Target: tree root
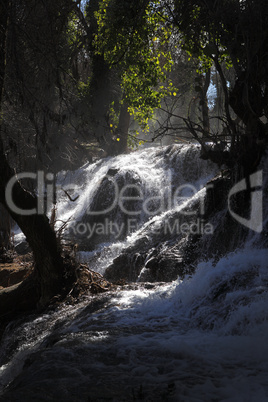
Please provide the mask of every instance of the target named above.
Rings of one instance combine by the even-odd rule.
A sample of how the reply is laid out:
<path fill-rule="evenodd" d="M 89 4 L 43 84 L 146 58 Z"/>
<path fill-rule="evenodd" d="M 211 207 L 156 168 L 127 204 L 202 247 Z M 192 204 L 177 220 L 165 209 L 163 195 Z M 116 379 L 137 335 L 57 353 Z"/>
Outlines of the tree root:
<path fill-rule="evenodd" d="M 96 294 L 106 292 L 116 287 L 110 283 L 106 280 L 105 280 L 101 274 L 94 271 L 90 269 L 84 264 L 80 264 L 76 269 L 76 281 L 66 297 L 67 300 L 75 302 L 79 297 L 88 294 Z"/>

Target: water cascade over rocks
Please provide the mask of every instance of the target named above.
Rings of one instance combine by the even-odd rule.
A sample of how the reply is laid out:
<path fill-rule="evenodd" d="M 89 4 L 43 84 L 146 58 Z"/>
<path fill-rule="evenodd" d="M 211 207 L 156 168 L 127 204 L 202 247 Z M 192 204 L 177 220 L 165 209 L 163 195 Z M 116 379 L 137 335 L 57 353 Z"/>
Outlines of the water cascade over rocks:
<path fill-rule="evenodd" d="M 113 291 L 96 296 L 86 295 L 75 305 L 63 305 L 39 315 L 35 314 L 11 323 L 3 336 L 0 351 L 0 401 L 130 401 L 134 400 L 183 402 L 224 401 L 268 401 L 268 313 L 267 188 L 268 158 L 264 158 L 259 168 L 260 175 L 251 177 L 254 188 L 252 197 L 228 196 L 236 191 L 242 193 L 243 183 L 234 189 L 234 182 L 218 173 L 218 167 L 199 159 L 199 149 L 196 145 L 176 146 L 148 149 L 87 165 L 75 172 L 61 173 L 58 179 L 58 218 L 63 222 L 69 221 L 63 236 L 79 245 L 79 258 L 112 280 L 124 279 L 130 283 Z M 245 223 L 254 228 L 261 217 L 261 229 L 246 228 Z M 245 214 L 240 220 L 243 209 Z"/>
<path fill-rule="evenodd" d="M 182 257 L 182 253 L 186 256 L 190 243 L 190 237 L 194 243 L 200 233 L 211 237 L 212 227 L 204 222 L 205 206 L 205 193 L 204 186 L 216 173 L 218 169 L 214 164 L 200 159 L 200 148 L 196 145 L 175 145 L 161 148 L 151 148 L 130 154 L 104 160 L 93 165 L 84 166 L 80 171 L 60 177 L 63 186 L 71 190 L 74 198 L 79 197 L 73 206 L 63 192 L 59 203 L 58 212 L 62 221 L 72 218 L 65 235 L 79 246 L 81 260 L 88 263 L 110 279 L 164 281 L 176 279 L 180 271 L 184 271 L 186 259 Z M 71 210 L 67 210 L 67 204 Z"/>

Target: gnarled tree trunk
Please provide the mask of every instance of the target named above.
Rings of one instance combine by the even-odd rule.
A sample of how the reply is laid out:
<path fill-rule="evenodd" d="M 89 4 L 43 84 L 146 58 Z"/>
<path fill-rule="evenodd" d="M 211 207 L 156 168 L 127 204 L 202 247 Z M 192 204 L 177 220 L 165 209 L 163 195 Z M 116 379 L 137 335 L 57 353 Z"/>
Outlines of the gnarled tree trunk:
<path fill-rule="evenodd" d="M 48 218 L 44 214 L 40 215 L 37 213 L 30 215 L 21 215 L 14 212 L 11 208 L 5 196 L 5 189 L 8 182 L 14 175 L 13 171 L 10 167 L 3 152 L 3 148 L 0 142 L 0 201 L 23 232 L 33 252 L 35 264 L 35 276 L 36 284 L 39 296 L 39 304 L 46 305 L 53 296 L 59 292 L 62 286 L 63 276 L 63 261 L 61 255 L 61 251 L 55 233 L 50 226 Z M 15 205 L 22 210 L 37 209 L 37 198 L 32 196 L 31 194 L 22 188 L 19 182 L 16 182 L 13 188 L 12 199 Z M 3 305 L 1 299 L 1 291 L 0 293 L 0 315 L 3 311 Z M 10 307 L 6 306 L 7 310 Z"/>
<path fill-rule="evenodd" d="M 14 212 L 7 201 L 5 195 L 6 186 L 9 181 L 15 174 L 9 165 L 5 154 L 1 136 L 0 139 L 0 201 L 24 233 L 33 252 L 35 263 L 35 272 L 31 279 L 27 280 L 26 284 L 22 284 L 13 288 L 8 290 L 0 291 L 0 315 L 4 315 L 9 312 L 27 309 L 33 307 L 35 303 L 39 302 L 41 306 L 45 306 L 54 295 L 58 293 L 62 286 L 63 274 L 63 262 L 60 250 L 55 233 L 50 226 L 48 219 L 45 215 L 40 215 L 37 213 L 30 215 L 22 215 Z M 8 0 L 2 0 L 0 3 L 0 112 L 1 110 L 3 89 L 4 87 L 6 58 L 6 35 L 8 23 L 9 9 L 10 4 Z M 21 209 L 29 209 L 36 208 L 37 204 L 37 198 L 33 196 L 22 188 L 19 182 L 16 182 L 13 188 L 12 198 L 15 205 Z M 0 133 L 1 131 L 1 122 L 0 124 Z"/>

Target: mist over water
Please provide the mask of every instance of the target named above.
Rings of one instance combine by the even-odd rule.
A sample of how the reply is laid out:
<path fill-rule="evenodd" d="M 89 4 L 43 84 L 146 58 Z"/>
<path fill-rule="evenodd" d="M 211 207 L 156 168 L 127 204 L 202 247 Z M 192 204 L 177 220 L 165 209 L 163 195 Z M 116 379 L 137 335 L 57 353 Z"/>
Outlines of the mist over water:
<path fill-rule="evenodd" d="M 71 217 L 76 222 L 91 223 L 87 214 L 99 193 L 101 184 L 108 172 L 119 183 L 138 183 L 143 192 L 145 198 L 160 194 L 165 208 L 152 216 L 142 213 L 137 216 L 139 227 L 119 239 L 95 239 L 96 248 L 91 251 L 90 238 L 88 243 L 78 239 L 85 249 L 79 253 L 81 261 L 87 261 L 90 267 L 102 273 L 125 251 L 144 247 L 148 257 L 136 281 L 124 289 L 96 296 L 85 296 L 76 306 L 66 305 L 60 306 L 54 311 L 32 316 L 20 323 L 11 323 L 4 336 L 0 352 L 0 401 L 129 401 L 133 400 L 195 402 L 203 401 L 264 402 L 268 400 L 268 308 L 268 251 L 265 245 L 263 234 L 249 232 L 242 246 L 215 259 L 205 259 L 204 250 L 200 250 L 195 272 L 165 283 L 143 283 L 146 264 L 153 252 L 168 252 L 175 262 L 177 249 L 173 247 L 180 238 L 176 233 L 168 233 L 163 237 L 163 225 L 169 218 L 172 223 L 184 208 L 200 208 L 200 202 L 206 193 L 203 187 L 217 172 L 216 167 L 199 159 L 198 147 L 187 145 L 151 149 L 104 160 L 83 167 L 78 171 L 66 174 L 62 173 L 58 180 L 74 198 L 79 195 L 77 202 L 71 202 L 61 193 L 57 211 L 59 219 L 66 220 Z M 169 194 L 184 183 L 190 183 L 200 190 L 173 206 L 167 202 Z M 108 219 L 119 224 L 126 220 L 117 205 L 108 215 Z M 263 203 L 264 223 L 267 222 L 267 204 Z M 213 235 L 208 238 L 209 244 L 213 243 Z M 262 167 L 265 175 L 267 162 Z"/>

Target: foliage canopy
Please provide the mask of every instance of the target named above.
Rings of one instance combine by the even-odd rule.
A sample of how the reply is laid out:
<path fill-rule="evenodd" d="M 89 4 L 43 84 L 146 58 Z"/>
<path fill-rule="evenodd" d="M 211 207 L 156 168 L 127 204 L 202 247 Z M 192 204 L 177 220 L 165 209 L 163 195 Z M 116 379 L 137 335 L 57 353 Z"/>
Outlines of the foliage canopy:
<path fill-rule="evenodd" d="M 104 55 L 106 61 L 111 65 L 117 65 L 121 71 L 122 85 L 130 113 L 135 115 L 138 121 L 145 127 L 152 116 L 155 108 L 159 107 L 163 98 L 174 91 L 172 84 L 168 79 L 168 74 L 171 70 L 173 63 L 170 48 L 170 43 L 172 31 L 163 13 L 159 12 L 161 8 L 161 1 L 129 1 L 105 0 L 100 3 L 99 10 L 96 14 L 99 29 L 95 39 L 96 47 L 99 53 Z"/>
<path fill-rule="evenodd" d="M 246 134 L 255 142 L 266 134 L 264 123 L 259 120 L 263 116 L 268 117 L 267 101 L 268 97 L 268 55 L 268 3 L 264 0 L 225 0 L 221 1 L 209 0 L 197 0 L 191 1 L 181 0 L 133 1 L 103 0 L 96 15 L 99 29 L 95 39 L 98 51 L 103 53 L 108 63 L 121 65 L 122 83 L 131 113 L 135 113 L 144 124 L 152 115 L 155 107 L 159 107 L 163 98 L 176 92 L 169 80 L 169 74 L 174 64 L 174 49 L 184 49 L 190 57 L 196 60 L 197 72 L 201 75 L 213 66 L 219 75 L 225 98 L 224 109 L 229 133 L 234 139 L 240 133 L 232 117 L 233 111 L 245 127 Z M 224 73 L 225 68 L 233 68 L 235 79 L 231 87 Z"/>

